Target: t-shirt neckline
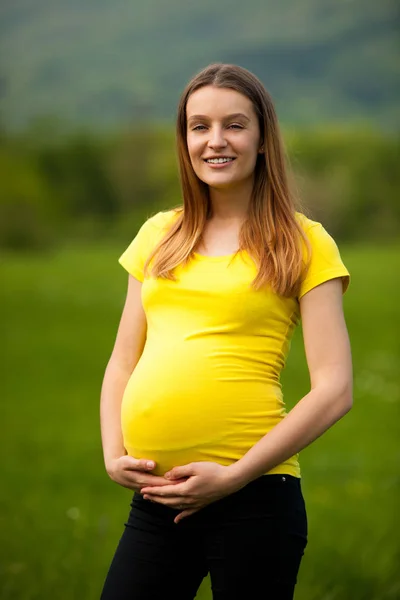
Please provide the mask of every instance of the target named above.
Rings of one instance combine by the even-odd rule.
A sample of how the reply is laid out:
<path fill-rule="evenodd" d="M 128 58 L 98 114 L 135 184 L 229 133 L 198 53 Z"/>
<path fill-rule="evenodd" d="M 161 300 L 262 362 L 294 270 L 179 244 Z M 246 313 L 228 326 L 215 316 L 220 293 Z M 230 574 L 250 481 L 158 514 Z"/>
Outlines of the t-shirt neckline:
<path fill-rule="evenodd" d="M 214 261 L 221 261 L 233 258 L 235 255 L 240 253 L 240 251 L 238 251 L 225 255 L 217 255 L 219 256 L 211 255 L 204 255 L 197 252 L 193 252 L 194 257 L 199 260 Z"/>

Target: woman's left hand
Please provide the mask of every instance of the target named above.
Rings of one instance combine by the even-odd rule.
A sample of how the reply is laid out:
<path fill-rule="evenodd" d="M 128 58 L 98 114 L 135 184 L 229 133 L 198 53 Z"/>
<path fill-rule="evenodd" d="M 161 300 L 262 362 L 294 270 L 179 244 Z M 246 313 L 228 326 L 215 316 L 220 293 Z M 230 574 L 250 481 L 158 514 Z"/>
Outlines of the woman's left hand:
<path fill-rule="evenodd" d="M 183 509 L 175 518 L 173 522 L 177 523 L 182 519 L 196 512 L 207 505 L 236 491 L 243 485 L 234 481 L 230 468 L 213 462 L 195 462 L 187 465 L 175 467 L 163 475 L 169 480 L 188 478 L 182 483 L 172 485 L 143 487 L 141 491 L 145 499 L 160 503 L 175 509 Z"/>

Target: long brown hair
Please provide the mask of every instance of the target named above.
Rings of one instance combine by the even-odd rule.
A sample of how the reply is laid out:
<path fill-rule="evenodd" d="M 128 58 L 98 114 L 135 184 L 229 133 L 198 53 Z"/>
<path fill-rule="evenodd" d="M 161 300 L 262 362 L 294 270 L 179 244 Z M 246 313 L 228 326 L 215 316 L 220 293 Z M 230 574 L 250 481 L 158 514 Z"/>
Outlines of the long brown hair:
<path fill-rule="evenodd" d="M 177 147 L 183 203 L 172 225 L 146 261 L 145 270 L 149 267 L 150 260 L 154 260 L 151 270 L 153 276 L 175 280 L 172 270 L 179 264 L 188 262 L 200 239 L 207 220 L 211 213 L 211 205 L 208 186 L 197 177 L 191 164 L 187 143 L 187 124 L 186 105 L 191 94 L 206 85 L 235 90 L 250 99 L 257 114 L 264 153 L 258 155 L 254 176 L 254 184 L 247 217 L 240 230 L 238 252 L 246 250 L 257 264 L 258 272 L 252 283 L 253 288 L 258 289 L 268 283 L 278 295 L 289 297 L 297 294 L 302 273 L 305 266 L 302 248 L 302 239 L 309 252 L 309 243 L 297 219 L 294 199 L 289 188 L 284 148 L 272 99 L 258 78 L 246 69 L 231 64 L 212 64 L 201 71 L 189 82 L 180 99 L 177 118 Z"/>

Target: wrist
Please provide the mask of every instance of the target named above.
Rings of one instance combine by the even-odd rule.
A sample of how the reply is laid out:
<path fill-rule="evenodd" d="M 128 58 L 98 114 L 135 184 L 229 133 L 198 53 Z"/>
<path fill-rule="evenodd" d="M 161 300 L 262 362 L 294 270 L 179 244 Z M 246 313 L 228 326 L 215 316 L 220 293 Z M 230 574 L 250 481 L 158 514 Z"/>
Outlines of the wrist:
<path fill-rule="evenodd" d="M 228 478 L 232 486 L 237 490 L 241 489 L 241 488 L 246 486 L 252 479 L 243 467 L 242 462 L 241 464 L 240 460 L 232 464 L 227 467 Z"/>
<path fill-rule="evenodd" d="M 268 467 L 264 461 L 258 461 L 252 456 L 245 455 L 240 459 L 229 466 L 230 472 L 229 476 L 232 482 L 233 482 L 240 487 L 243 487 L 252 481 L 258 478 L 269 471 L 274 465 L 270 464 Z"/>
<path fill-rule="evenodd" d="M 121 454 L 117 454 L 109 455 L 104 457 L 104 462 L 105 468 L 108 474 L 110 475 L 110 473 L 114 470 L 115 462 L 116 461 L 127 454 L 124 450 Z"/>

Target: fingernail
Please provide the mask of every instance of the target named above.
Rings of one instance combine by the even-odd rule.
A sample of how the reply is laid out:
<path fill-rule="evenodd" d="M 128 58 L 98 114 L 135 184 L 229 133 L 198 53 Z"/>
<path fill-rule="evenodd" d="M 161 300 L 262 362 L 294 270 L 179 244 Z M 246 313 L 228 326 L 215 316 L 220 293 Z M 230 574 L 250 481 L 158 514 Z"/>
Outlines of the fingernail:
<path fill-rule="evenodd" d="M 149 468 L 154 468 L 154 462 L 150 461 L 148 461 L 146 465 L 148 469 Z"/>
<path fill-rule="evenodd" d="M 171 473 L 166 473 L 165 476 L 165 478 L 170 478 L 171 477 Z"/>

